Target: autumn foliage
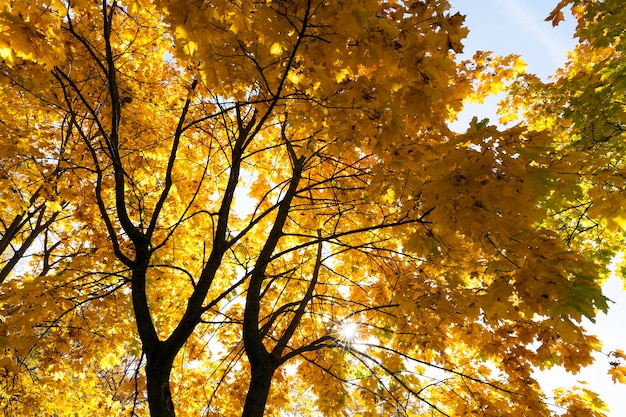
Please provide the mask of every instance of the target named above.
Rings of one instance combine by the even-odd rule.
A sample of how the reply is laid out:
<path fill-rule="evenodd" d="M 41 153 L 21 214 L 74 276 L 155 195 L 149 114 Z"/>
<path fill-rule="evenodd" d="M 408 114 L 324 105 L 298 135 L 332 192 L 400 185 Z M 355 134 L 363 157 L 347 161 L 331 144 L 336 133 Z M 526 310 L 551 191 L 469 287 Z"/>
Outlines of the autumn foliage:
<path fill-rule="evenodd" d="M 624 240 L 624 100 L 623 11 L 618 1 L 561 1 L 550 17 L 555 23 L 570 6 L 579 20 L 579 45 L 568 64 L 549 84 L 524 72 L 520 57 L 477 52 L 471 59 L 459 58 L 468 29 L 445 1 L 169 1 L 0 1 L 0 207 L 0 410 L 7 416 L 340 416 L 602 416 L 606 408 L 596 394 L 584 389 L 545 393 L 534 378 L 534 370 L 560 366 L 573 373 L 589 364 L 602 343 L 581 326 L 609 307 L 600 287 Z M 519 124 L 505 129 L 475 118 L 463 133 L 449 128 L 467 101 L 478 101 L 506 87 L 512 92 L 501 108 L 506 122 L 520 117 Z M 615 349 L 610 356 L 613 380 L 625 383 L 624 352 Z"/>

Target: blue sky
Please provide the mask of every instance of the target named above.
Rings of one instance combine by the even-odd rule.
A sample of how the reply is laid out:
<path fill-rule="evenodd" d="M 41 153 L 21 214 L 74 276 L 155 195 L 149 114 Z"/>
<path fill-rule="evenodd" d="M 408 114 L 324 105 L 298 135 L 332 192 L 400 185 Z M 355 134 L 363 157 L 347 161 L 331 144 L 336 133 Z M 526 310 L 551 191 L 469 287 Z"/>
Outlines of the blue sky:
<path fill-rule="evenodd" d="M 556 28 L 550 23 L 544 21 L 557 1 L 541 0 L 450 0 L 454 12 L 459 11 L 466 16 L 465 24 L 471 30 L 464 42 L 464 56 L 470 59 L 477 50 L 494 52 L 499 55 L 517 54 L 522 56 L 527 65 L 527 71 L 548 80 L 552 73 L 566 61 L 568 51 L 576 45 L 576 40 L 573 36 L 575 25 L 574 19 L 570 16 Z M 474 114 L 480 118 L 489 118 L 492 123 L 497 122 L 496 110 L 497 104 L 501 97 L 492 97 L 487 99 L 483 105 L 470 104 L 453 127 L 464 130 Z"/>
<path fill-rule="evenodd" d="M 568 52 L 577 43 L 573 36 L 575 23 L 571 17 L 555 28 L 544 20 L 558 1 L 555 0 L 451 0 L 455 12 L 459 11 L 466 16 L 466 25 L 471 31 L 464 44 L 466 54 L 471 57 L 476 50 L 491 51 L 501 55 L 518 54 L 526 61 L 528 72 L 536 74 L 545 80 L 549 80 L 549 76 L 564 63 Z M 626 415 L 626 386 L 613 384 L 607 372 L 609 366 L 607 357 L 598 353 L 595 365 L 585 369 L 577 375 L 572 375 L 559 370 L 542 373 L 538 377 L 543 385 L 550 390 L 556 387 L 577 385 L 579 381 L 586 381 L 588 388 L 600 394 L 611 410 L 609 417 L 621 417 Z M 626 319 L 626 293 L 623 289 L 623 284 L 619 278 L 613 277 L 605 284 L 604 292 L 614 303 L 608 315 L 600 314 L 595 324 L 586 323 L 585 327 L 604 341 L 604 354 L 618 347 L 626 351 L 626 335 L 624 323 Z M 486 117 L 496 123 L 495 111 L 498 98 L 495 97 L 486 101 L 484 105 L 470 105 L 461 116 L 457 125 L 461 130 L 475 114 L 480 120 Z"/>
<path fill-rule="evenodd" d="M 575 23 L 571 17 L 556 27 L 544 21 L 557 1 L 541 0 L 451 0 L 452 6 L 466 16 L 466 24 L 471 30 L 470 34 L 465 43 L 467 53 L 471 55 L 476 50 L 490 50 L 499 54 L 506 54 L 513 53 L 522 55 L 528 64 L 528 71 L 536 74 L 545 79 L 565 61 L 568 51 L 575 45 L 576 41 L 573 37 Z"/>

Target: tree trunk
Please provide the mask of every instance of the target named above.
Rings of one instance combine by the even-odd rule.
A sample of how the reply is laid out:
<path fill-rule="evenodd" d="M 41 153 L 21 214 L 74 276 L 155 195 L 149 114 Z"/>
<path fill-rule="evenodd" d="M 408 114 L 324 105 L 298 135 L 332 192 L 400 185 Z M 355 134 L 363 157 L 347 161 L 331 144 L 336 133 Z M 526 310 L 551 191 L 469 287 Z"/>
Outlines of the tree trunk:
<path fill-rule="evenodd" d="M 256 366 L 252 366 L 251 373 L 251 379 L 248 390 L 242 415 L 242 417 L 261 417 L 264 415 L 264 411 L 268 396 L 274 371 L 276 370 L 276 366 L 272 364 L 269 359 L 262 364 Z"/>
<path fill-rule="evenodd" d="M 165 366 L 157 361 L 152 361 L 148 360 L 146 367 L 146 377 L 148 401 L 150 413 L 150 417 L 175 417 L 175 411 L 171 395 L 169 380 L 171 366 Z"/>

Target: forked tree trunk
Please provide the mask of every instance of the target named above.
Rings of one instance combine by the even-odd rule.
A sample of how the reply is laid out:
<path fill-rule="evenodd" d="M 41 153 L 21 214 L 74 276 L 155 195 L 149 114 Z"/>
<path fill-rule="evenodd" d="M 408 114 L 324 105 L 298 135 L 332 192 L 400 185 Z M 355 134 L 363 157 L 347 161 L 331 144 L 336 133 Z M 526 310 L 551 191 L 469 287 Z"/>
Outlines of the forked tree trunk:
<path fill-rule="evenodd" d="M 271 385 L 272 378 L 275 371 L 276 367 L 269 359 L 262 364 L 256 366 L 252 366 L 251 373 L 251 379 L 244 406 L 242 417 L 263 417 L 265 408 Z"/>
<path fill-rule="evenodd" d="M 169 371 L 172 366 L 165 366 L 157 361 L 148 361 L 146 368 L 146 377 L 148 401 L 150 413 L 150 417 L 175 417 L 175 412 L 174 405 L 172 400 L 169 382 Z"/>

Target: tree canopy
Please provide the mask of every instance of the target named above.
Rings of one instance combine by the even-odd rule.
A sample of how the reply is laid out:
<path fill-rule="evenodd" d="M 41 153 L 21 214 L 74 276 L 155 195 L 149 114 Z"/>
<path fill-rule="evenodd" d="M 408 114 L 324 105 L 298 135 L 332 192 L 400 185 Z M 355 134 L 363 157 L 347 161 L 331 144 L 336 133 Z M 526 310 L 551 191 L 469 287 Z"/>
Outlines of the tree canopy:
<path fill-rule="evenodd" d="M 606 409 L 599 396 L 585 388 L 544 392 L 534 377 L 535 370 L 559 366 L 575 374 L 603 346 L 582 324 L 610 306 L 601 289 L 613 257 L 623 248 L 626 217 L 624 205 L 624 11 L 618 1 L 562 0 L 548 18 L 556 24 L 570 8 L 577 18 L 579 44 L 565 67 L 548 83 L 526 73 L 520 57 L 478 52 L 470 59 L 459 58 L 467 32 L 462 15 L 452 13 L 448 1 L 259 0 L 0 1 L 0 183 L 0 410 L 7 416 L 344 416 L 604 416 Z M 475 118 L 463 133 L 448 127 L 467 103 L 505 89 L 510 92 L 501 109 L 507 128 Z M 625 353 L 610 346 L 612 379 L 626 383 Z"/>

